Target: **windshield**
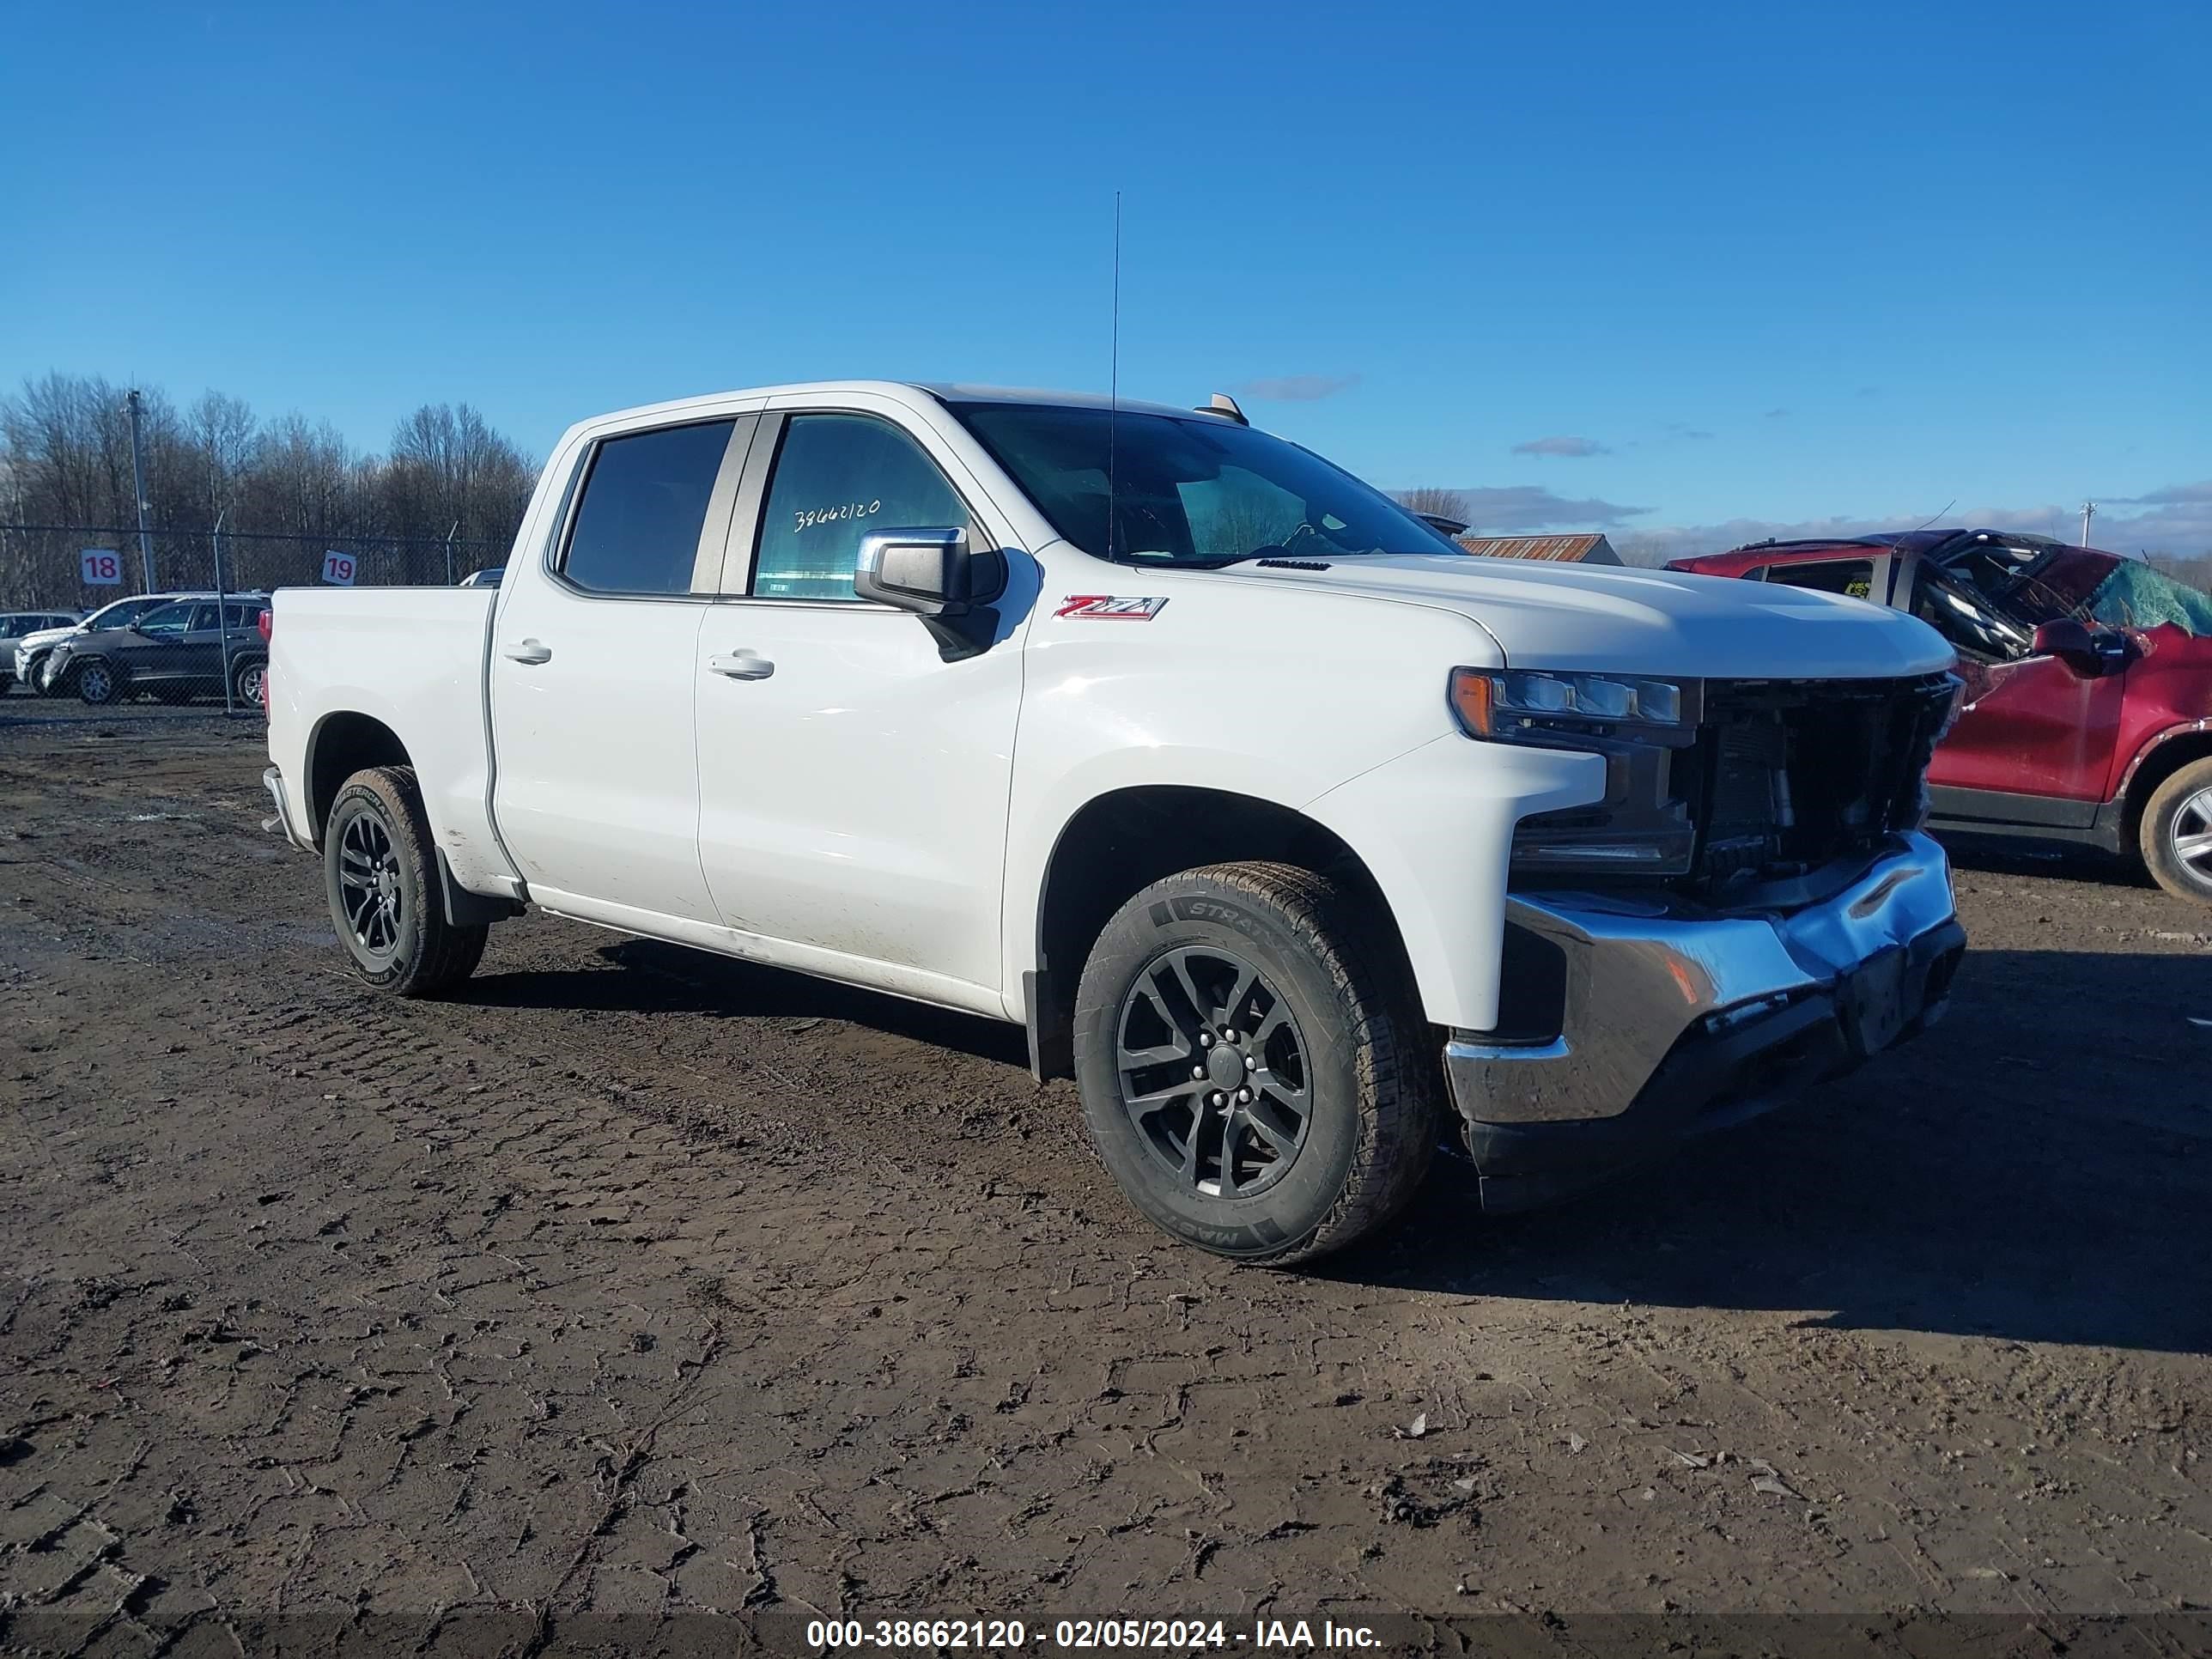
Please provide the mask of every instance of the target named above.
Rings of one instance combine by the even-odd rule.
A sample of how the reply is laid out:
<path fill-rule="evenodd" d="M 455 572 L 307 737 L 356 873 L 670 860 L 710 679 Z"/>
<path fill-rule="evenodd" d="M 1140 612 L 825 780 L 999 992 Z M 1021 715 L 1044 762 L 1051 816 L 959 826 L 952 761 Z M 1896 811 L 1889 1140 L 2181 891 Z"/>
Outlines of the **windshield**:
<path fill-rule="evenodd" d="M 953 410 L 1068 542 L 1095 556 L 1128 563 L 1210 567 L 1255 556 L 1328 559 L 1386 553 L 1458 553 L 1455 544 L 1384 495 L 1295 444 L 1217 418 L 1030 404 L 953 404 Z"/>
<path fill-rule="evenodd" d="M 2168 623 L 2199 637 L 2212 637 L 2212 594 L 2188 586 L 2145 563 L 2130 560 L 2121 562 L 2092 595 L 2086 608 L 2090 620 L 2107 627 L 2148 628 Z"/>
<path fill-rule="evenodd" d="M 169 603 L 167 599 L 137 596 L 114 602 L 95 611 L 86 621 L 83 626 L 94 629 L 125 627 L 155 607 Z"/>
<path fill-rule="evenodd" d="M 2145 628 L 2167 622 L 2197 635 L 2212 634 L 2212 598 L 2141 562 L 2094 550 L 2023 537 L 2009 545 L 1987 539 L 1936 556 L 1936 561 L 1954 580 L 1978 591 L 1986 604 L 2025 632 L 2049 621 L 2068 618 L 2109 628 Z"/>

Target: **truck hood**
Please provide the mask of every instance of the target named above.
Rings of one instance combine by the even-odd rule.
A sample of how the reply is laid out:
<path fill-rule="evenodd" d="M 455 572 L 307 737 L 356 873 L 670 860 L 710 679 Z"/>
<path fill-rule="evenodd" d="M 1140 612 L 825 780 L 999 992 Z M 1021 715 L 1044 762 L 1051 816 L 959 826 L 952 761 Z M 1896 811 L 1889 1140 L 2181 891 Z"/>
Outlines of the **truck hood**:
<path fill-rule="evenodd" d="M 1218 576 L 1319 588 L 1353 597 L 1454 610 L 1472 619 L 1495 640 L 1509 665 L 1725 678 L 1887 678 L 1936 672 L 1951 666 L 1954 652 L 1933 629 L 1907 616 L 1864 601 L 1812 590 L 1652 569 L 1479 558 L 1449 555 L 1382 555 L 1336 560 L 1325 570 L 1269 568 L 1253 562 L 1225 567 Z"/>

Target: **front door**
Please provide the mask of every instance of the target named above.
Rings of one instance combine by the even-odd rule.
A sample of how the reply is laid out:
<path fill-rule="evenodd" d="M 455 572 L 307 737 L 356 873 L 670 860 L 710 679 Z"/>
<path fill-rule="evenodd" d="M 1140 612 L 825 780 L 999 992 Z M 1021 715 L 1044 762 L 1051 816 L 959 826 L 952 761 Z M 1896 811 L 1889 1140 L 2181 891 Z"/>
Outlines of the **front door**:
<path fill-rule="evenodd" d="M 578 463 L 581 481 L 555 541 L 527 568 L 510 568 L 494 600 L 489 692 L 496 734 L 495 814 L 502 841 L 538 900 L 556 909 L 650 932 L 653 917 L 711 924 L 716 915 L 698 860 L 694 666 L 697 638 L 719 576 L 731 494 L 757 419 L 747 415 L 620 434 L 596 443 Z"/>
<path fill-rule="evenodd" d="M 964 527 L 974 548 L 1008 546 L 971 479 L 954 485 L 955 463 L 881 411 L 799 409 L 764 417 L 756 465 L 739 497 L 765 504 L 732 526 L 726 599 L 706 616 L 696 646 L 701 860 L 725 926 L 786 946 L 769 954 L 821 973 L 870 963 L 869 977 L 933 1000 L 1000 1012 L 1001 891 L 1012 750 L 1021 685 L 1019 635 L 1028 606 L 1010 605 L 990 648 L 951 661 L 917 617 L 854 598 L 852 578 L 860 537 L 873 528 Z M 1015 556 L 1015 590 L 1028 592 L 1027 561 Z"/>
<path fill-rule="evenodd" d="M 2056 821 L 2087 823 L 2086 811 L 2105 799 L 2115 755 L 2126 676 L 2122 669 L 2085 678 L 2054 656 L 2033 654 L 2029 630 L 1990 605 L 1978 591 L 1923 564 L 1916 580 L 1912 610 L 1956 646 L 1966 696 L 1956 724 L 1936 754 L 1928 775 L 1931 787 L 2072 804 Z M 2009 815 L 2040 822 L 2045 816 L 2028 803 L 2009 803 Z M 1986 801 L 1976 815 L 2008 817 L 2008 803 Z"/>
<path fill-rule="evenodd" d="M 116 632 L 110 640 L 101 641 L 101 651 L 119 666 L 132 685 L 145 686 L 166 684 L 176 678 L 197 627 L 213 622 L 213 604 L 181 600 L 153 611 L 131 628 Z"/>

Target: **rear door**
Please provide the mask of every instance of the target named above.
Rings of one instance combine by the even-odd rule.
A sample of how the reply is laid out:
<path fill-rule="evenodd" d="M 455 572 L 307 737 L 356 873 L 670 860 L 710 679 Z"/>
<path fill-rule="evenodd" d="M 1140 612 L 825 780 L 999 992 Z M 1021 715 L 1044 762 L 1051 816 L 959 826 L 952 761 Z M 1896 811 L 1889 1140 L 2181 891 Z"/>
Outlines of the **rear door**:
<path fill-rule="evenodd" d="M 221 608 L 211 601 L 194 605 L 191 625 L 177 649 L 170 654 L 166 678 L 185 690 L 202 692 L 220 690 L 222 669 L 222 635 Z M 230 607 L 234 619 L 239 612 L 235 604 Z"/>
<path fill-rule="evenodd" d="M 852 577 L 860 537 L 873 528 L 963 527 L 974 549 L 1011 547 L 1011 532 L 955 457 L 872 400 L 855 395 L 834 409 L 793 402 L 766 416 L 732 532 L 725 599 L 709 612 L 697 642 L 701 854 L 719 913 L 727 927 L 787 945 L 778 959 L 835 975 L 844 963 L 868 963 L 867 978 L 932 999 L 1000 1013 L 1000 907 L 1007 807 L 1028 599 L 1003 601 L 998 635 L 990 648 L 950 662 L 919 617 L 854 597 Z M 1015 552 L 1009 593 L 1034 593 L 1026 560 Z"/>
<path fill-rule="evenodd" d="M 613 434 L 589 445 L 579 459 L 556 535 L 530 562 L 512 564 L 495 600 L 489 680 L 495 733 L 496 820 L 504 843 L 541 902 L 615 924 L 660 918 L 711 924 L 717 914 L 699 862 L 696 682 L 699 628 L 719 581 L 732 496 L 757 422 L 749 411 Z"/>

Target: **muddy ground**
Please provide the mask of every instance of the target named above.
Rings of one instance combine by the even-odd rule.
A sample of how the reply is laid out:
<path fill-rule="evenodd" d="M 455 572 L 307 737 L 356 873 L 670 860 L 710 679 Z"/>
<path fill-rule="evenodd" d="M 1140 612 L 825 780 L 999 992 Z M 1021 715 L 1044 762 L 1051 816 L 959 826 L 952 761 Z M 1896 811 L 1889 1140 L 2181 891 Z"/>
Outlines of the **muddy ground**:
<path fill-rule="evenodd" d="M 444 1004 L 380 1000 L 350 979 L 328 931 L 316 866 L 263 834 L 258 727 L 174 710 L 92 711 L 14 698 L 0 707 L 0 1601 L 14 1637 L 154 1653 L 260 1620 L 518 1610 L 535 1628 L 588 1613 L 631 1645 L 682 1609 L 776 1615 L 1193 1616 L 1522 1613 L 1976 1611 L 2063 1639 L 2094 1617 L 2212 1606 L 2212 919 L 2095 867 L 1986 860 L 1960 872 L 1972 951 L 1947 1024 L 1790 1114 L 1705 1143 L 1627 1184 L 1544 1215 L 1483 1222 L 1462 1173 L 1443 1170 L 1395 1237 L 1310 1273 L 1238 1270 L 1167 1243 L 1135 1220 L 1080 1148 L 1072 1089 L 1029 1080 L 1018 1031 L 538 917 L 500 928 L 465 994 Z"/>

